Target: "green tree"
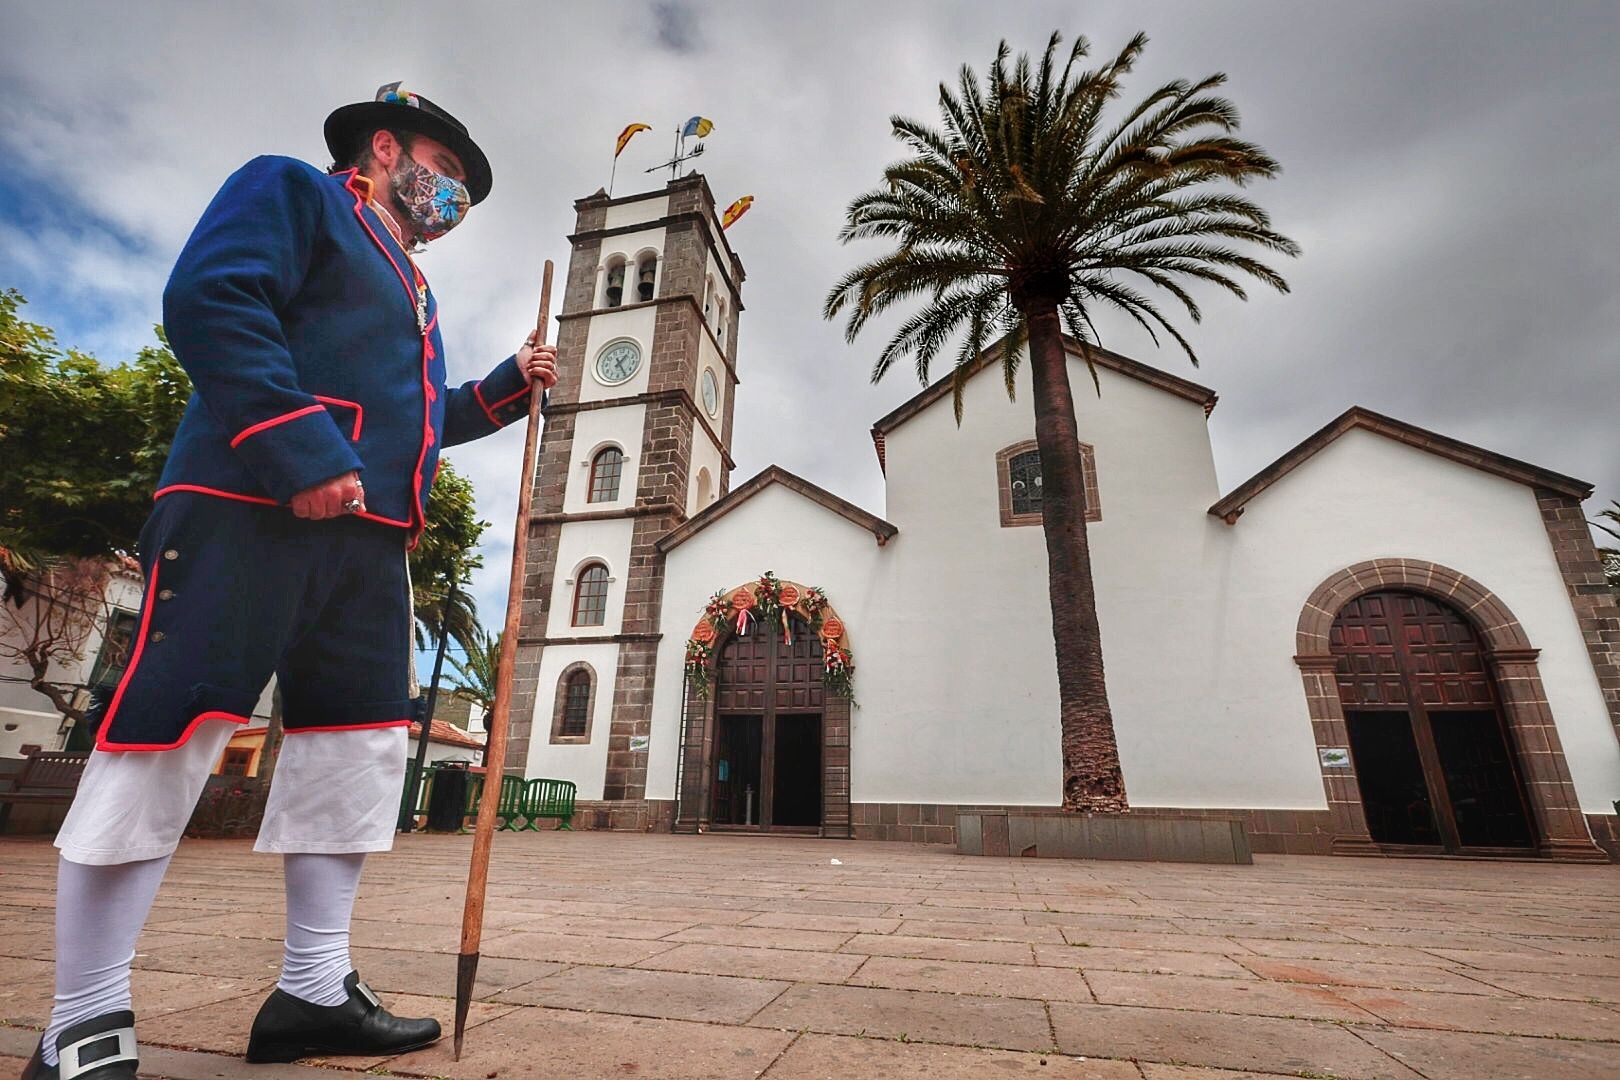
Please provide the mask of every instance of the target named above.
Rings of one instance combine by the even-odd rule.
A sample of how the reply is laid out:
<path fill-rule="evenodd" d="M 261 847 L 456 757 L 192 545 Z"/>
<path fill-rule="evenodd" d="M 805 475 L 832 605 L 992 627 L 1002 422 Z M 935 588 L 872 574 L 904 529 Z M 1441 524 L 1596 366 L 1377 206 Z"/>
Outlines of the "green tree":
<path fill-rule="evenodd" d="M 99 557 L 134 548 L 174 434 L 190 394 L 190 383 L 158 328 L 156 344 L 141 349 L 132 363 L 104 367 L 93 356 L 59 346 L 52 330 L 19 317 L 24 298 L 13 289 L 0 291 L 0 461 L 0 561 L 10 590 L 19 586 L 20 576 L 50 557 Z"/>
<path fill-rule="evenodd" d="M 67 574 L 106 578 L 105 562 L 135 548 L 174 435 L 191 393 L 191 383 L 156 327 L 157 344 L 142 349 L 130 364 L 104 366 L 89 354 L 60 346 L 52 329 L 21 318 L 22 294 L 0 289 L 0 462 L 0 572 L 4 577 L 6 598 L 17 611 L 11 636 L 25 643 L 36 687 L 60 704 L 72 690 L 49 678 L 51 667 L 63 663 L 86 631 L 66 616 L 53 582 Z M 424 533 L 410 557 L 418 619 L 435 635 L 446 595 L 451 638 L 470 643 L 479 622 L 470 594 L 450 584 L 465 585 L 482 560 L 475 550 L 488 523 L 478 520 L 472 483 L 445 463 L 434 486 Z M 41 595 L 41 604 L 22 612 L 22 600 L 31 593 Z"/>
<path fill-rule="evenodd" d="M 1137 34 L 1115 58 L 1090 71 L 1078 69 L 1088 45 L 1081 38 L 1063 60 L 1055 32 L 1037 64 L 1000 44 L 982 91 L 973 69 L 963 66 L 956 89 L 940 85 L 941 130 L 898 116 L 890 124 L 910 155 L 886 168 L 883 185 L 852 200 L 839 239 L 892 241 L 894 249 L 850 271 L 824 302 L 827 319 L 847 311 L 846 337 L 852 342 L 871 319 L 906 301 L 920 299 L 923 307 L 904 319 L 873 365 L 874 383 L 908 355 L 925 384 L 933 359 L 964 329 L 953 369 L 956 415 L 961 422 L 964 381 L 995 338 L 1009 395 L 1027 343 L 1043 484 L 1043 513 L 1059 692 L 1065 809 L 1119 812 L 1128 807 L 1106 687 L 1084 513 L 1079 439 L 1068 370 L 1065 329 L 1090 369 L 1095 312 L 1110 308 L 1142 326 L 1156 343 L 1162 331 L 1198 362 L 1190 344 L 1159 308 L 1153 289 L 1178 301 L 1194 323 L 1202 317 L 1194 291 L 1201 282 L 1244 298 L 1245 275 L 1285 292 L 1284 278 L 1249 252 L 1296 255 L 1298 245 L 1272 228 L 1266 211 L 1235 188 L 1276 174 L 1280 166 L 1257 145 L 1237 139 L 1238 110 L 1217 92 L 1225 76 L 1168 82 L 1108 121 L 1105 116 L 1147 43 Z"/>
<path fill-rule="evenodd" d="M 486 730 L 495 698 L 496 676 L 504 633 L 491 634 L 480 629 L 472 642 L 466 643 L 466 659 L 448 658 L 455 679 L 449 689 L 481 707 Z"/>
<path fill-rule="evenodd" d="M 409 557 L 417 626 L 415 630 L 417 648 L 424 649 L 437 642 L 442 619 L 450 640 L 471 651 L 481 630 L 475 602 L 469 588 L 472 572 L 483 565 L 477 549 L 482 534 L 491 524 L 477 517 L 475 494 L 472 483 L 445 460 L 434 483 L 427 513 L 427 527 Z"/>

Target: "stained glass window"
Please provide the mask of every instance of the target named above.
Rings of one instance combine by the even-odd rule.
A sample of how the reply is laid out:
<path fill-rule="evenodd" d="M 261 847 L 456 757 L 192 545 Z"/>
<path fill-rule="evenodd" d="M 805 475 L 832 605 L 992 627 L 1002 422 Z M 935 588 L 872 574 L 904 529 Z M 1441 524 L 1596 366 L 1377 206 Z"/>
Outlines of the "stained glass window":
<path fill-rule="evenodd" d="M 1041 513 L 1042 503 L 1042 482 L 1040 454 L 1038 450 L 1031 450 L 1013 457 L 1009 463 L 1009 478 L 1012 512 L 1016 514 Z"/>

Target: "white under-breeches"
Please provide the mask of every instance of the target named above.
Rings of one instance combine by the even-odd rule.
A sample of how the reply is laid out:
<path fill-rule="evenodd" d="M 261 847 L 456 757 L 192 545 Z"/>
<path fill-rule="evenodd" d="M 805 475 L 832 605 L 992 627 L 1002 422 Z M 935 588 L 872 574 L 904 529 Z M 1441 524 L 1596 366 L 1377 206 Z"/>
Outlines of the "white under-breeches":
<path fill-rule="evenodd" d="M 390 850 L 395 832 L 405 776 L 406 726 L 362 730 L 294 732 L 284 738 L 254 850 L 281 854 L 358 853 Z M 106 865 L 161 858 L 174 852 L 212 770 L 237 725 L 222 720 L 204 722 L 182 746 L 165 751 L 92 751 L 68 814 L 55 842 L 65 859 L 81 864 Z"/>

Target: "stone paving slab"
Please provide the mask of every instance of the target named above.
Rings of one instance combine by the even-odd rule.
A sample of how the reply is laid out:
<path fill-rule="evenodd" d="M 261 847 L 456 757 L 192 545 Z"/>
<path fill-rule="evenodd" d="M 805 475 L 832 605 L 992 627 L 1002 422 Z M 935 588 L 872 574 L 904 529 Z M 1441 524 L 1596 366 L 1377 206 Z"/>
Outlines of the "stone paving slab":
<path fill-rule="evenodd" d="M 1148 1008 L 1053 1003 L 1050 1007 L 1059 1050 L 1066 1054 L 1280 1073 L 1322 1075 L 1349 1080 L 1414 1080 L 1421 1075 L 1362 1040 L 1348 1028 L 1325 1022 Z"/>
<path fill-rule="evenodd" d="M 544 1006 L 636 1016 L 743 1024 L 782 994 L 791 984 L 772 980 L 620 968 L 579 966 L 498 994 L 495 999 L 500 1002 Z"/>
<path fill-rule="evenodd" d="M 898 1042 L 807 1033 L 796 1041 L 770 1069 L 767 1080 L 848 1080 L 855 1077 L 879 1080 L 1020 1080 L 1139 1080 L 1140 1074 L 1132 1062 L 1089 1060 L 1022 1052 Z"/>
<path fill-rule="evenodd" d="M 1373 1080 L 1590 1080 L 1620 1078 L 1620 867 L 1261 856 L 1249 867 L 968 858 L 925 846 L 747 837 L 545 833 L 499 837 L 491 873 L 489 915 L 464 1061 L 451 1063 L 449 1041 L 401 1058 L 339 1059 L 313 1067 L 246 1067 L 239 1058 L 251 1017 L 276 976 L 283 914 L 277 861 L 252 854 L 244 841 L 183 844 L 138 947 L 135 992 L 149 1074 L 187 1080 L 332 1076 L 334 1070 L 487 1080 L 644 1076 L 673 1080 L 1054 1077 L 1058 1080 L 1244 1080 L 1281 1076 Z M 462 888 L 470 845 L 467 837 L 404 836 L 393 853 L 368 860 L 353 953 L 357 966 L 401 1014 L 437 1015 L 449 1030 Z M 0 1074 L 19 1068 L 49 1010 L 54 850 L 39 841 L 0 837 Z"/>
<path fill-rule="evenodd" d="M 1045 1008 L 1036 1001 L 857 987 L 804 984 L 791 988 L 752 1020 L 753 1026 L 1020 1050 L 1051 1050 L 1053 1039 Z"/>
<path fill-rule="evenodd" d="M 659 1080 L 750 1080 L 759 1076 L 795 1038 L 791 1032 L 537 1008 L 518 1008 L 468 1033 L 461 1062 L 453 1061 L 448 1037 L 430 1048 L 390 1059 L 385 1066 L 391 1074 L 475 1080 L 497 1077 L 609 1078 L 629 1076 Z"/>

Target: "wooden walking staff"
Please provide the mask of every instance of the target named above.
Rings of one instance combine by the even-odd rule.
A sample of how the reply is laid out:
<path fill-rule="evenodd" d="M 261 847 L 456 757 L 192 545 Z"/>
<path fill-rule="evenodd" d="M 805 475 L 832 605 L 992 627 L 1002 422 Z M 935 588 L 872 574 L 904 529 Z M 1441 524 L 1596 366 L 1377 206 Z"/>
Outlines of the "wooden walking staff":
<path fill-rule="evenodd" d="M 455 1061 L 460 1061 L 466 1021 L 477 974 L 490 858 L 497 809 L 501 791 L 526 565 L 526 552 L 542 393 L 530 393 L 506 615 L 496 675 L 495 696 L 488 727 L 484 764 L 485 774 L 476 825 L 463 919 L 457 974 L 455 1021 L 453 1043 Z M 554 265 L 549 259 L 545 263 L 536 331 L 537 345 L 546 343 Z"/>

